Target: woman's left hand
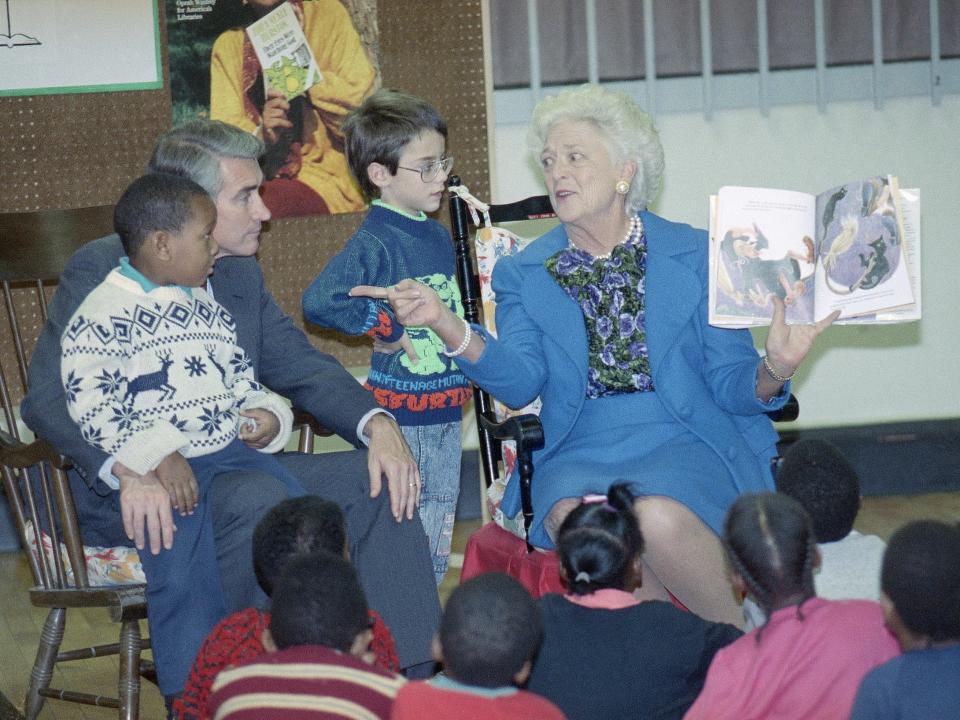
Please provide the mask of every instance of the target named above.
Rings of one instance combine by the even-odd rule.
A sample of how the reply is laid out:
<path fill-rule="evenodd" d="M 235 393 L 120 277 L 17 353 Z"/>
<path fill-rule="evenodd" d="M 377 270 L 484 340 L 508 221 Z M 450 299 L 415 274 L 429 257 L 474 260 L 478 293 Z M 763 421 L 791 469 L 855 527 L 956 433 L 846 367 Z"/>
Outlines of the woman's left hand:
<path fill-rule="evenodd" d="M 768 361 L 777 373 L 784 376 L 792 375 L 812 348 L 816 337 L 834 322 L 840 315 L 839 309 L 813 325 L 802 324 L 788 325 L 785 320 L 786 305 L 780 298 L 774 295 L 772 299 L 774 304 L 774 311 L 765 346 Z"/>

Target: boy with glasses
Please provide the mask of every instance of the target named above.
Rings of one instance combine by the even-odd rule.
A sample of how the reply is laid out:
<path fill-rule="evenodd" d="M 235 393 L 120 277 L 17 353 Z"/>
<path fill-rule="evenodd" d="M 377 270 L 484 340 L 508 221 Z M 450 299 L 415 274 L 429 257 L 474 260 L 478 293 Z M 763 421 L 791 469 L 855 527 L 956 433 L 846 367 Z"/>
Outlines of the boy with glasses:
<path fill-rule="evenodd" d="M 463 405 L 470 396 L 467 382 L 453 360 L 464 348 L 447 351 L 438 336 L 426 327 L 402 327 L 387 302 L 353 295 L 350 291 L 357 286 L 390 286 L 411 277 L 433 288 L 459 316 L 463 312 L 455 276 L 455 256 L 448 232 L 425 214 L 438 210 L 454 158 L 445 155 L 447 124 L 429 103 L 405 93 L 382 89 L 365 100 L 343 123 L 348 163 L 371 207 L 360 228 L 310 285 L 303 298 L 304 315 L 310 322 L 354 336 L 368 335 L 375 339 L 367 385 L 380 405 L 394 415 L 418 463 L 421 479 L 418 507 L 433 556 L 437 584 L 446 573 L 459 486 L 461 449 L 459 432 Z"/>

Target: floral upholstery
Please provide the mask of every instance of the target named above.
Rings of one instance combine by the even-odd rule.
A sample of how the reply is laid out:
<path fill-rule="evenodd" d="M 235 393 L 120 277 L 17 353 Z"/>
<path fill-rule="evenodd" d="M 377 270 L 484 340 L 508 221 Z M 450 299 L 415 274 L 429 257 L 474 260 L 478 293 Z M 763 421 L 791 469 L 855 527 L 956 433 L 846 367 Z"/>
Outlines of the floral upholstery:
<path fill-rule="evenodd" d="M 87 568 L 88 580 L 91 586 L 138 584 L 146 582 L 141 563 L 136 549 L 128 547 L 110 547 L 84 546 Z M 37 554 L 36 534 L 32 520 L 27 520 L 25 530 L 32 553 Z M 50 536 L 46 532 L 41 532 L 42 545 L 44 554 L 53 564 L 53 548 Z M 69 585 L 75 582 L 65 545 L 60 543 L 60 551 L 63 558 Z"/>
<path fill-rule="evenodd" d="M 476 254 L 485 328 L 496 337 L 495 312 L 495 295 L 491 286 L 491 278 L 494 267 L 499 258 L 516 254 L 534 238 L 523 238 L 502 227 L 481 227 L 476 234 Z M 487 490 L 487 503 L 490 515 L 499 526 L 520 537 L 525 537 L 522 514 L 518 513 L 515 517 L 506 517 L 500 508 L 507 481 L 516 465 L 515 443 L 507 441 L 502 444 L 503 472 L 495 479 Z M 511 416 L 531 413 L 539 415 L 541 404 L 539 398 L 519 410 L 512 410 L 493 398 L 493 407 L 497 419 L 502 420 Z"/>

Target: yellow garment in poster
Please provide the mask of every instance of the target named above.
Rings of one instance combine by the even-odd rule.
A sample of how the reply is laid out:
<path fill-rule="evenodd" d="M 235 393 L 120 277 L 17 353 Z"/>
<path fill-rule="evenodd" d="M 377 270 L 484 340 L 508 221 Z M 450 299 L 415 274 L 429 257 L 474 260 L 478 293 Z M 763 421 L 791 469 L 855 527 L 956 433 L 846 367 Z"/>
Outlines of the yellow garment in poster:
<path fill-rule="evenodd" d="M 345 115 L 373 90 L 376 74 L 369 61 L 348 13 L 339 0 L 311 0 L 303 3 L 304 33 L 323 75 L 322 81 L 309 89 L 303 107 L 303 126 L 300 170 L 295 178 L 319 194 L 331 213 L 353 212 L 364 208 L 363 198 L 351 175 L 341 148 L 339 125 Z M 211 59 L 211 83 L 210 116 L 254 133 L 260 124 L 259 115 L 251 117 L 245 106 L 243 71 L 244 57 L 244 29 L 230 29 L 221 34 L 214 43 Z"/>

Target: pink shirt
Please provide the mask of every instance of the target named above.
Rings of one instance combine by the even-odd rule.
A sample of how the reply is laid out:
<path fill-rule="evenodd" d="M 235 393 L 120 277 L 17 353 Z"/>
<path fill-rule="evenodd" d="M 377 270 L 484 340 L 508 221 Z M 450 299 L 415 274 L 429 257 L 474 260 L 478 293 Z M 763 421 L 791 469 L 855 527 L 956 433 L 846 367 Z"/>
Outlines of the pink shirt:
<path fill-rule="evenodd" d="M 885 627 L 881 608 L 876 602 L 859 600 L 835 601 L 813 598 L 802 604 L 802 621 L 795 606 L 773 612 L 757 643 L 757 630 L 750 632 L 717 653 L 710 666 L 702 692 L 685 716 L 685 720 L 722 720 L 726 718 L 741 720 L 772 718 L 779 720 L 844 720 L 848 718 L 859 683 L 870 669 L 899 654 L 898 643 Z"/>
<path fill-rule="evenodd" d="M 621 590 L 606 588 L 585 595 L 567 594 L 563 597 L 570 602 L 589 608 L 616 610 L 638 605 L 640 601 L 631 593 Z"/>

